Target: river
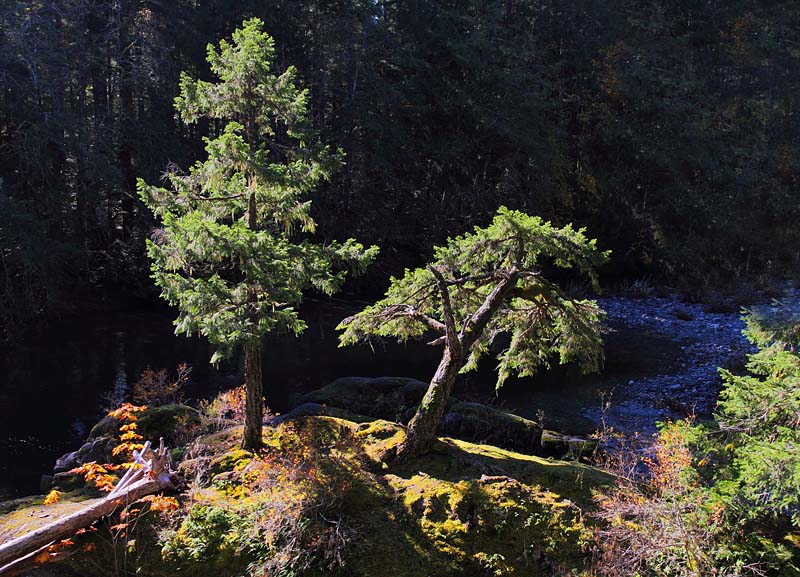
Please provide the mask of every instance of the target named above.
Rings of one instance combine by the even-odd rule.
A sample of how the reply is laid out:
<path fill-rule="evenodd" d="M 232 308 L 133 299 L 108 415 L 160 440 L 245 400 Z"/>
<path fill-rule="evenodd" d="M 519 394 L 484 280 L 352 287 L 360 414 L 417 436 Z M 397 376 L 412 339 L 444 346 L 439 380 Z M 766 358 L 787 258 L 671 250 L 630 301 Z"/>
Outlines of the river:
<path fill-rule="evenodd" d="M 193 374 L 184 394 L 190 402 L 242 382 L 237 366 L 223 363 L 217 371 L 208 364 L 212 348 L 200 338 L 175 337 L 169 309 L 159 308 L 144 311 L 80 316 L 55 323 L 34 341 L 0 359 L 0 499 L 38 492 L 40 475 L 50 473 L 56 457 L 79 446 L 94 422 L 101 416 L 103 407 L 123 396 L 145 367 L 174 369 L 180 363 L 190 363 Z M 574 434 L 588 434 L 603 422 L 621 432 L 653 432 L 657 421 L 681 416 L 694 407 L 699 414 L 708 414 L 714 406 L 720 381 L 715 367 L 740 365 L 749 347 L 741 335 L 743 324 L 736 313 L 714 314 L 672 298 L 601 298 L 611 332 L 606 335 L 606 365 L 602 375 L 583 376 L 559 367 L 533 379 L 511 380 L 495 395 L 492 359 L 485 361 L 479 371 L 462 378 L 455 393 L 463 398 L 491 402 L 529 418 L 542 419 L 546 427 Z M 335 324 L 365 303 L 337 301 L 307 301 L 302 313 L 310 328 L 300 337 L 278 336 L 268 338 L 264 350 L 265 394 L 272 411 L 284 412 L 298 394 L 322 386 L 340 376 L 405 376 L 427 381 L 437 363 L 437 350 L 420 343 L 337 348 Z"/>

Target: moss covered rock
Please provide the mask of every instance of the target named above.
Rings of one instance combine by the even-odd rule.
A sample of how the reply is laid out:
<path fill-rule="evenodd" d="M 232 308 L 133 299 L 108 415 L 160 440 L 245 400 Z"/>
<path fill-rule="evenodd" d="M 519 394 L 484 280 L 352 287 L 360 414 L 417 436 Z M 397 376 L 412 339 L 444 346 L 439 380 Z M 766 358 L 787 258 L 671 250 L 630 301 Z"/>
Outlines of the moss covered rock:
<path fill-rule="evenodd" d="M 428 387 L 428 383 L 409 378 L 397 377 L 344 377 L 336 380 L 321 389 L 311 392 L 302 398 L 302 403 L 314 403 L 376 418 L 405 423 L 412 417 L 417 406 L 423 397 Z"/>
<path fill-rule="evenodd" d="M 375 417 L 358 414 L 346 409 L 335 406 L 327 405 L 311 402 L 305 402 L 293 408 L 290 412 L 280 416 L 275 419 L 275 424 L 296 419 L 300 417 L 313 416 L 326 416 L 349 420 L 355 422 L 368 422 L 374 420 Z"/>
<path fill-rule="evenodd" d="M 70 475 L 69 471 L 89 462 L 103 463 L 120 463 L 124 457 L 113 455 L 113 450 L 119 443 L 121 420 L 107 415 L 93 427 L 86 441 L 78 450 L 62 455 L 55 463 L 52 485 L 62 490 L 71 490 L 83 486 L 82 476 Z M 183 432 L 192 428 L 200 423 L 198 411 L 194 408 L 179 404 L 171 404 L 162 406 L 150 407 L 138 414 L 137 431 L 144 439 L 156 443 L 163 437 L 168 446 L 175 448 L 183 442 Z"/>
<path fill-rule="evenodd" d="M 538 454 L 541 446 L 542 429 L 536 422 L 479 403 L 455 402 L 445 415 L 439 428 L 441 434 L 467 440 L 474 441 L 500 446 L 527 453 Z"/>
<path fill-rule="evenodd" d="M 581 437 L 565 435 L 553 431 L 543 430 L 541 437 L 541 442 L 540 455 L 559 458 L 580 459 L 589 457 L 595 454 L 598 448 L 597 441 Z"/>
<path fill-rule="evenodd" d="M 537 422 L 481 403 L 467 402 L 451 397 L 439 428 L 440 435 L 498 446 L 525 453 L 560 458 L 579 458 L 593 454 L 597 444 L 581 438 L 566 436 L 550 431 L 543 437 L 543 430 Z M 367 378 L 359 377 L 347 377 L 338 379 L 320 390 L 314 391 L 303 397 L 303 402 L 286 415 L 278 419 L 278 423 L 303 416 L 329 416 L 362 423 L 377 419 L 402 423 L 407 423 L 412 417 L 427 388 L 427 383 L 408 378 L 392 377 Z"/>
<path fill-rule="evenodd" d="M 174 445 L 182 431 L 199 424 L 200 420 L 198 411 L 191 407 L 180 404 L 171 404 L 155 407 L 151 407 L 139 414 L 138 431 L 145 439 L 157 442 L 159 438 L 163 437 L 168 445 Z"/>
<path fill-rule="evenodd" d="M 68 471 L 88 462 L 107 463 L 113 459 L 112 451 L 118 442 L 115 437 L 108 435 L 103 435 L 98 437 L 91 437 L 76 451 L 68 453 L 60 457 L 56 462 L 54 468 L 55 481 L 57 485 L 67 481 Z"/>
<path fill-rule="evenodd" d="M 170 404 L 159 406 L 149 407 L 138 414 L 138 433 L 146 439 L 157 442 L 162 436 L 168 444 L 174 442 L 176 433 L 184 428 L 199 424 L 200 420 L 198 411 L 186 405 L 178 404 Z M 119 419 L 109 416 L 102 418 L 91 430 L 87 441 L 103 437 L 117 437 L 119 433 L 119 428 L 122 423 Z"/>

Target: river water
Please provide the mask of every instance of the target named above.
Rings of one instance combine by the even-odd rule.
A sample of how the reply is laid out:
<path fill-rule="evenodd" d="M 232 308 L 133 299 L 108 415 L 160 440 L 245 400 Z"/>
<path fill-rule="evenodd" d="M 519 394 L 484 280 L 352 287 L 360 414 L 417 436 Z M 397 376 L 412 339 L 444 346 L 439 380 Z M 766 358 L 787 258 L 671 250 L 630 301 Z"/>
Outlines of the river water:
<path fill-rule="evenodd" d="M 189 363 L 194 369 L 184 395 L 191 401 L 241 383 L 238 367 L 230 364 L 214 369 L 208 363 L 212 350 L 202 339 L 174 336 L 169 309 L 85 316 L 56 323 L 32 343 L 0 359 L 0 499 L 38 492 L 40 475 L 50 473 L 56 457 L 79 446 L 104 407 L 123 396 L 145 367 L 174 369 L 180 363 Z M 603 422 L 621 432 L 653 432 L 656 422 L 668 417 L 680 417 L 693 408 L 700 414 L 708 414 L 714 406 L 719 384 L 716 367 L 740 364 L 749 347 L 741 335 L 743 326 L 738 314 L 710 314 L 699 305 L 683 304 L 676 299 L 648 298 L 644 299 L 602 298 L 611 331 L 606 337 L 606 365 L 602 375 L 583 376 L 560 367 L 531 379 L 510 381 L 495 395 L 492 358 L 484 362 L 480 370 L 462 378 L 454 394 L 467 399 L 490 402 L 530 418 L 541 419 L 546 427 L 574 434 L 588 434 Z M 335 324 L 365 303 L 342 301 L 306 302 L 302 313 L 310 328 L 300 337 L 269 337 L 264 349 L 265 394 L 272 411 L 284 412 L 298 394 L 322 386 L 341 376 L 405 376 L 427 381 L 437 364 L 437 349 L 416 343 L 337 348 Z"/>

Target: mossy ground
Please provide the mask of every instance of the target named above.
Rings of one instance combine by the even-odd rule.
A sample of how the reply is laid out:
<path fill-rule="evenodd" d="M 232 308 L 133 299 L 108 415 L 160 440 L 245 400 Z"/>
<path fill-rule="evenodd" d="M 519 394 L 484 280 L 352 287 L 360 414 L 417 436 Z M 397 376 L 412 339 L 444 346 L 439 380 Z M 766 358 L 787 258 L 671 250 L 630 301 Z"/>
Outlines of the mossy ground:
<path fill-rule="evenodd" d="M 47 505 L 43 504 L 45 496 L 41 495 L 22 498 L 0 504 L 0 543 L 20 536 L 44 526 L 61 517 L 66 516 L 86 506 L 95 499 L 89 491 L 79 490 L 68 493 L 63 493 L 58 502 Z"/>
<path fill-rule="evenodd" d="M 398 576 L 413 577 L 471 575 L 559 575 L 582 571 L 587 533 L 581 510 L 591 504 L 591 489 L 608 482 L 611 477 L 593 468 L 573 462 L 556 461 L 448 438 L 439 439 L 429 454 L 399 466 L 381 463 L 378 456 L 404 439 L 404 429 L 387 421 L 359 423 L 331 416 L 302 417 L 264 430 L 267 457 L 256 458 L 238 448 L 239 430 L 224 431 L 198 441 L 207 450 L 208 484 L 192 496 L 194 509 L 173 535 L 167 546 L 177 569 L 193 575 L 213 575 L 230 561 L 237 546 L 236 523 L 211 508 L 241 507 L 244 498 L 253 499 L 253 479 L 246 476 L 258 471 L 257 461 L 301 455 L 314 463 L 313 473 L 321 484 L 299 482 L 299 487 L 284 487 L 285 495 L 276 494 L 274 484 L 261 482 L 273 495 L 262 502 L 274 507 L 276 498 L 314 509 L 314 501 L 334 501 L 337 514 L 352 532 L 341 565 L 323 570 L 311 563 L 303 575 L 337 574 L 358 577 Z M 203 523 L 216 524 L 216 549 L 204 546 L 211 540 Z M 324 488 L 337 492 L 333 497 Z M 317 491 L 313 495 L 297 491 Z M 249 483 L 249 489 L 236 488 Z"/>
<path fill-rule="evenodd" d="M 579 463 L 558 461 L 449 438 L 439 438 L 430 453 L 405 464 L 382 464 L 379 456 L 404 440 L 404 428 L 387 421 L 358 422 L 329 416 L 305 416 L 264 428 L 265 452 L 258 457 L 240 449 L 241 427 L 230 428 L 198 439 L 185 452 L 192 457 L 179 467 L 186 487 L 183 510 L 173 515 L 159 545 L 149 544 L 138 571 L 144 575 L 235 576 L 266 569 L 277 575 L 276 564 L 299 569 L 285 574 L 313 576 L 332 575 L 359 577 L 426 577 L 523 575 L 528 576 L 581 574 L 588 532 L 581 512 L 591 505 L 591 489 L 611 481 L 606 473 Z M 18 504 L 22 508 L 0 517 L 0 539 L 36 527 L 79 507 L 80 494 L 45 507 L 40 499 Z M 87 574 L 102 575 L 97 559 L 73 560 L 73 567 L 95 567 Z"/>

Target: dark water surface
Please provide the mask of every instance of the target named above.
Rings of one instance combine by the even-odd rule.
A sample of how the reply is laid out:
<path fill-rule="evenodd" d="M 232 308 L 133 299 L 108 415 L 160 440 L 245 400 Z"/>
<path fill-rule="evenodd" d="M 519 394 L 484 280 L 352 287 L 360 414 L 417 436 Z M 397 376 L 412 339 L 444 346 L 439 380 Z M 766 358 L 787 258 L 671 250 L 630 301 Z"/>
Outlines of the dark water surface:
<path fill-rule="evenodd" d="M 213 349 L 202 339 L 174 336 L 171 311 L 165 308 L 143 312 L 82 316 L 62 321 L 23 348 L 0 357 L 0 499 L 38 492 L 40 475 L 51 473 L 55 458 L 78 447 L 113 397 L 121 398 L 145 368 L 174 370 L 179 363 L 187 362 L 194 368 L 185 395 L 189 401 L 211 396 L 217 391 L 242 383 L 237 365 L 221 365 L 217 371 L 208 364 Z M 510 380 L 496 397 L 492 358 L 483 363 L 480 371 L 461 378 L 455 394 L 466 399 L 495 403 L 529 418 L 543 418 L 546 427 L 581 435 L 595 430 L 602 419 L 621 431 L 652 431 L 656 421 L 675 414 L 675 406 L 701 400 L 708 410 L 716 396 L 716 367 L 734 354 L 741 325 L 737 315 L 705 316 L 700 309 L 688 311 L 696 317 L 691 322 L 677 321 L 673 315 L 677 302 L 664 299 L 637 300 L 603 299 L 613 332 L 606 336 L 606 367 L 602 375 L 583 376 L 562 367 L 527 380 Z M 310 328 L 300 337 L 280 336 L 268 338 L 264 348 L 264 375 L 266 400 L 273 411 L 284 412 L 297 394 L 320 387 L 341 376 L 406 376 L 428 381 L 436 366 L 440 350 L 419 343 L 367 345 L 338 349 L 335 327 L 340 320 L 366 303 L 339 301 L 306 302 L 302 313 Z M 611 394 L 611 410 L 601 413 L 601 396 Z"/>
<path fill-rule="evenodd" d="M 154 311 L 81 316 L 56 323 L 35 340 L 0 357 L 0 498 L 38 492 L 41 474 L 51 474 L 55 458 L 77 448 L 114 398 L 122 397 L 146 367 L 168 369 L 172 375 L 179 362 L 192 365 L 191 379 L 184 396 L 190 401 L 213 396 L 217 391 L 241 384 L 241 375 L 236 364 L 222 363 L 217 371 L 207 363 L 214 349 L 202 339 L 175 336 L 171 313 L 167 308 Z M 300 337 L 280 336 L 268 338 L 264 348 L 263 371 L 268 405 L 275 411 L 285 411 L 293 394 L 317 388 L 340 376 L 363 376 L 398 374 L 425 379 L 436 365 L 436 351 L 419 343 L 378 345 L 374 351 L 368 347 L 338 349 L 335 328 L 340 320 L 358 308 L 358 303 L 310 303 L 304 306 L 304 317 L 310 328 Z"/>

